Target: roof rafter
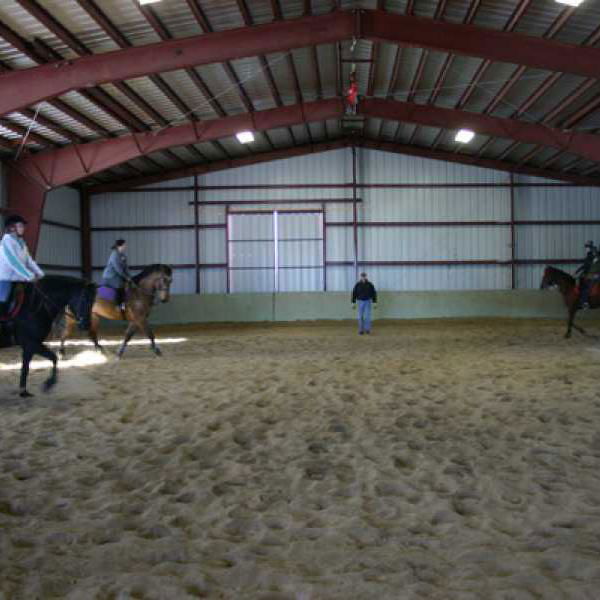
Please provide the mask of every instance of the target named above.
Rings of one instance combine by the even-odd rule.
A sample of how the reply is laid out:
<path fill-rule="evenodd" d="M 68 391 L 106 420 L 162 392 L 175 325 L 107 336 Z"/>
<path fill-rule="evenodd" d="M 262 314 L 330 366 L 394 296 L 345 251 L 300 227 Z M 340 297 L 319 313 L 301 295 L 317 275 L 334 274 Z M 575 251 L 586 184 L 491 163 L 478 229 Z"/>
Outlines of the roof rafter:
<path fill-rule="evenodd" d="M 305 104 L 286 106 L 268 110 L 242 114 L 201 122 L 193 122 L 188 124 L 166 128 L 160 131 L 134 134 L 108 140 L 101 140 L 81 145 L 73 144 L 54 151 L 42 152 L 11 164 L 20 171 L 47 188 L 52 188 L 67 184 L 136 158 L 174 147 L 211 141 L 230 136 L 242 130 L 264 131 L 310 122 L 318 122 L 333 118 L 340 118 L 343 113 L 343 103 L 339 98 L 335 98 Z"/>
<path fill-rule="evenodd" d="M 0 74 L 0 81 L 7 92 L 0 95 L 0 115 L 47 98 L 51 98 L 74 89 L 205 64 L 224 63 L 239 58 L 261 55 L 349 39 L 355 34 L 355 14 L 347 11 L 336 11 L 325 14 L 207 34 L 130 48 L 13 72 Z M 372 41 L 393 43 L 460 54 L 596 78 L 600 77 L 600 48 L 567 44 L 517 33 L 492 30 L 472 25 L 454 24 L 418 17 L 394 14 L 379 10 L 363 10 L 359 14 L 362 36 Z"/>

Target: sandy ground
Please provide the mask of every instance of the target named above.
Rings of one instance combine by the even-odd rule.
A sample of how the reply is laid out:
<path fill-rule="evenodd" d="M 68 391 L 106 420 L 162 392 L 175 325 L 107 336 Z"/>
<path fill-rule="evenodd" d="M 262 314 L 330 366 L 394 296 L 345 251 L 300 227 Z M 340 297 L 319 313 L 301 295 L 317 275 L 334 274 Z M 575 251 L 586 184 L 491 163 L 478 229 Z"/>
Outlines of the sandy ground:
<path fill-rule="evenodd" d="M 68 599 L 97 600 L 210 598 L 275 600 L 396 599 L 469 600 L 598 599 L 600 595 L 600 340 L 580 337 L 563 340 L 564 324 L 552 321 L 432 321 L 376 324 L 374 335 L 358 337 L 352 324 L 193 328 L 158 332 L 189 336 L 188 342 L 163 347 L 165 357 L 157 360 L 145 347 L 132 347 L 123 361 L 64 371 L 57 392 L 22 402 L 14 392 L 18 373 L 0 371 L 0 600 Z M 17 352 L 2 350 L 0 362 L 16 360 Z M 36 371 L 31 390 L 36 392 L 44 374 Z"/>

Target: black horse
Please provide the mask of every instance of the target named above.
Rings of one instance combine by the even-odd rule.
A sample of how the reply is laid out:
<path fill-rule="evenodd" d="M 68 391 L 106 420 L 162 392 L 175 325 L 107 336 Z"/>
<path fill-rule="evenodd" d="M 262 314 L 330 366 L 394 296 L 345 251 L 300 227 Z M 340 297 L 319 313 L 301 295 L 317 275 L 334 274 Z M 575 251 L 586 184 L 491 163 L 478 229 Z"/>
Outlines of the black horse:
<path fill-rule="evenodd" d="M 22 348 L 22 363 L 20 381 L 20 397 L 32 397 L 27 390 L 27 381 L 31 359 L 36 354 L 51 361 L 53 366 L 50 377 L 44 382 L 44 392 L 49 390 L 57 383 L 57 355 L 43 343 L 50 333 L 55 319 L 68 307 L 76 317 L 79 327 L 85 330 L 89 329 L 91 321 L 91 311 L 96 291 L 96 285 L 77 278 L 49 275 L 35 284 L 26 284 L 21 308 L 18 314 L 13 318 L 12 323 L 17 344 Z"/>

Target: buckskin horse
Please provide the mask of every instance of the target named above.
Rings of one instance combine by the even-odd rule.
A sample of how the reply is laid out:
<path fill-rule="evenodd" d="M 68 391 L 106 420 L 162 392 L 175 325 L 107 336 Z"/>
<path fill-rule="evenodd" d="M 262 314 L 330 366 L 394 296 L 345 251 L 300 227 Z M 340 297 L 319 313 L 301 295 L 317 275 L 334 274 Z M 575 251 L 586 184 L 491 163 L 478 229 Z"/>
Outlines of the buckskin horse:
<path fill-rule="evenodd" d="M 540 287 L 542 289 L 546 289 L 552 287 L 557 287 L 562 295 L 568 311 L 568 324 L 565 338 L 571 337 L 572 327 L 582 334 L 586 335 L 585 330 L 573 322 L 576 314 L 579 309 L 580 291 L 576 279 L 567 273 L 561 270 L 551 266 L 546 266 Z M 594 309 L 600 307 L 600 295 L 597 283 L 593 283 L 589 298 L 590 309 Z"/>
<path fill-rule="evenodd" d="M 170 288 L 172 281 L 172 269 L 168 265 L 160 264 L 154 264 L 144 268 L 142 272 L 133 277 L 134 285 L 129 287 L 126 292 L 125 311 L 121 310 L 114 301 L 103 295 L 106 290 L 99 288 L 92 310 L 90 333 L 90 337 L 96 349 L 103 353 L 103 349 L 98 340 L 98 332 L 100 317 L 110 320 L 125 320 L 129 323 L 122 343 L 117 352 L 118 358 L 122 357 L 127 345 L 137 330 L 149 338 L 152 350 L 156 356 L 161 356 L 161 352 L 155 341 L 154 334 L 148 322 L 149 315 L 154 304 L 168 302 L 170 295 Z M 59 352 L 62 358 L 66 357 L 65 346 L 65 341 L 71 334 L 75 321 L 72 314 L 67 310 L 65 324 L 60 336 L 61 342 Z"/>
<path fill-rule="evenodd" d="M 68 307 L 80 329 L 89 329 L 91 320 L 91 311 L 96 291 L 96 284 L 70 277 L 48 275 L 35 284 L 26 284 L 15 288 L 13 303 L 8 320 L 13 326 L 17 343 L 22 349 L 22 362 L 20 380 L 20 396 L 25 398 L 34 396 L 27 391 L 27 382 L 31 360 L 35 354 L 52 361 L 51 376 L 44 382 L 43 391 L 48 391 L 58 382 L 57 355 L 44 344 L 44 340 L 48 337 L 55 319 Z"/>

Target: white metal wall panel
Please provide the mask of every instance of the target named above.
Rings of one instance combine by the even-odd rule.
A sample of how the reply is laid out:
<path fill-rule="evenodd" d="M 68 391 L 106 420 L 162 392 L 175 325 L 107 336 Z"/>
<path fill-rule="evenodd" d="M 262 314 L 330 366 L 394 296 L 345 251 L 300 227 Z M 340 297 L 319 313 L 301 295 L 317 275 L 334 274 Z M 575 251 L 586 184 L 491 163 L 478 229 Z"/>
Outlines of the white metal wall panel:
<path fill-rule="evenodd" d="M 91 221 L 93 227 L 138 226 L 155 226 L 193 224 L 194 220 L 194 209 L 189 203 L 193 201 L 194 197 L 192 192 L 183 191 L 173 192 L 145 192 L 141 191 L 137 193 L 107 194 L 92 197 L 91 206 Z M 150 231 L 148 235 L 152 235 L 155 233 Z"/>
<path fill-rule="evenodd" d="M 204 224 L 221 224 L 225 223 L 225 206 L 199 206 L 199 223 Z"/>
<path fill-rule="evenodd" d="M 462 265 L 458 266 L 439 266 L 371 267 L 366 270 L 370 279 L 379 291 L 425 290 L 496 289 L 505 289 L 510 287 L 511 276 L 509 267 L 490 265 Z"/>
<path fill-rule="evenodd" d="M 322 217 L 321 213 L 290 213 L 280 212 L 278 215 L 278 237 L 280 240 L 307 239 L 320 240 L 322 237 Z"/>
<path fill-rule="evenodd" d="M 190 269 L 176 269 L 173 274 L 173 279 L 171 287 L 171 293 L 176 294 L 193 294 L 196 290 L 196 270 L 192 268 Z"/>
<path fill-rule="evenodd" d="M 81 268 L 81 248 L 80 233 L 77 231 L 58 227 L 53 225 L 43 224 L 41 228 L 36 257 L 36 261 L 42 264 L 53 265 L 69 266 Z M 71 275 L 79 275 L 79 273 L 71 272 Z"/>
<path fill-rule="evenodd" d="M 78 227 L 80 226 L 80 196 L 79 191 L 68 187 L 61 187 L 47 193 L 44 209 L 44 218 L 53 221 Z"/>
<path fill-rule="evenodd" d="M 359 260 L 372 261 L 391 261 L 395 260 L 412 261 L 467 260 L 510 260 L 510 232 L 507 226 L 487 226 L 483 227 L 389 227 L 359 228 Z"/>
<path fill-rule="evenodd" d="M 268 241 L 273 241 L 273 217 L 272 213 L 256 214 L 239 214 L 231 213 L 230 216 L 229 238 L 231 242 L 239 240 Z"/>
<path fill-rule="evenodd" d="M 274 292 L 274 269 L 250 269 L 249 270 L 235 271 L 230 271 L 230 285 L 231 292 L 238 293 L 269 292 Z"/>
<path fill-rule="evenodd" d="M 555 225 L 541 226 L 521 225 L 516 228 L 516 258 L 521 259 L 567 259 L 585 256 L 584 244 L 586 240 L 593 239 L 598 240 L 600 231 L 599 226 L 587 225 Z"/>
<path fill-rule="evenodd" d="M 226 235 L 224 229 L 200 229 L 200 263 L 223 264 L 226 262 Z"/>
<path fill-rule="evenodd" d="M 321 267 L 314 269 L 279 269 L 279 292 L 323 291 L 323 271 Z"/>
<path fill-rule="evenodd" d="M 200 289 L 202 294 L 223 294 L 227 292 L 226 273 L 225 269 L 207 269 L 205 270 L 201 270 L 200 275 Z"/>
<path fill-rule="evenodd" d="M 335 262 L 354 260 L 353 229 L 350 227 L 328 227 L 326 231 L 327 241 L 327 260 Z"/>
<path fill-rule="evenodd" d="M 337 183 L 351 181 L 351 163 L 348 157 L 350 151 L 346 149 L 340 149 L 334 151 L 319 153 L 288 159 L 212 173 L 202 177 L 202 185 L 243 185 L 276 184 L 287 185 L 313 183 Z M 315 195 L 319 196 L 323 190 L 319 190 Z"/>
<path fill-rule="evenodd" d="M 515 220 L 600 220 L 600 188 L 574 187 L 567 188 L 563 187 L 534 187 L 530 188 L 515 188 Z M 600 233 L 599 227 L 596 236 Z"/>
<path fill-rule="evenodd" d="M 125 231 L 95 232 L 92 238 L 92 262 L 95 267 L 102 266 L 106 263 L 110 254 L 110 249 L 116 238 L 122 237 L 127 240 L 127 254 L 131 265 L 145 265 L 154 263 L 175 264 L 191 264 L 195 262 L 195 253 L 194 232 L 190 230 L 164 230 L 162 231 Z"/>
<path fill-rule="evenodd" d="M 341 291 L 348 292 L 350 302 L 350 294 L 356 281 L 355 273 L 353 267 L 341 266 L 343 267 L 327 267 L 327 291 Z"/>
<path fill-rule="evenodd" d="M 415 189 L 369 189 L 359 190 L 364 202 L 359 205 L 359 219 L 367 221 L 510 221 L 510 190 L 506 188 L 469 188 Z"/>
<path fill-rule="evenodd" d="M 358 149 L 359 155 L 359 177 L 361 183 L 504 183 L 508 182 L 508 174 L 502 172 L 419 157 L 405 156 L 368 149 Z"/>

